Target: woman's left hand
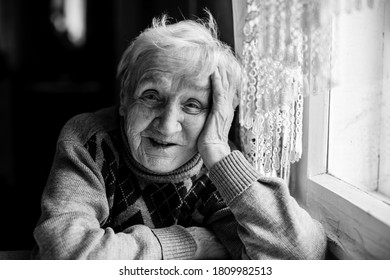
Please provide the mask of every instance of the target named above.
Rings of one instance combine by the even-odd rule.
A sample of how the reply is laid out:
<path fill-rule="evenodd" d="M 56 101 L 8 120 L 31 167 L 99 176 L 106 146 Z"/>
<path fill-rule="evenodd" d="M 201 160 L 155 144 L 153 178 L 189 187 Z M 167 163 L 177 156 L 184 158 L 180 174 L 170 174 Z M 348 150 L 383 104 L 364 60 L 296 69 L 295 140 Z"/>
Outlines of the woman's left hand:
<path fill-rule="evenodd" d="M 236 89 L 229 83 L 230 79 L 229 74 L 224 70 L 219 68 L 211 75 L 212 93 L 212 97 L 213 103 L 212 108 L 209 114 L 204 127 L 198 139 L 197 146 L 198 144 L 198 150 L 207 168 L 209 169 L 216 163 L 225 157 L 230 153 L 230 148 L 228 142 L 228 135 L 234 115 L 233 101 L 234 99 Z"/>

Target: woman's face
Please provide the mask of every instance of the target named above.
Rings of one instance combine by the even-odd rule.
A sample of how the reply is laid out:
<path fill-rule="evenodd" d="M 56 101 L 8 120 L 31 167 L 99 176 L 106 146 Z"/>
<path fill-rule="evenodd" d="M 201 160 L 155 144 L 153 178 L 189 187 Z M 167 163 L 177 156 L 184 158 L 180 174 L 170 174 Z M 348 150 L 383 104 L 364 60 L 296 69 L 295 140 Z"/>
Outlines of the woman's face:
<path fill-rule="evenodd" d="M 197 153 L 197 139 L 205 123 L 210 108 L 210 83 L 208 75 L 196 81 L 192 81 L 175 78 L 171 72 L 161 69 L 151 69 L 142 76 L 134 93 L 123 105 L 120 111 L 125 118 L 125 129 L 132 155 L 136 161 L 153 172 L 164 173 L 173 171 L 191 159 Z"/>

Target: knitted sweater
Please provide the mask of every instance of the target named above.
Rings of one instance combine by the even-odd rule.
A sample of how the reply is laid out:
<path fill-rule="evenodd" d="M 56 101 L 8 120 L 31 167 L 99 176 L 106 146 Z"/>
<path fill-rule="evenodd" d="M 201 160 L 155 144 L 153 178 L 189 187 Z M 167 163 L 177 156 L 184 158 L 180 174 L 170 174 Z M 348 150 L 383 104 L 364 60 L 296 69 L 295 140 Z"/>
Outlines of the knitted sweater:
<path fill-rule="evenodd" d="M 196 250 L 196 243 L 186 227 L 199 226 L 212 230 L 234 259 L 315 259 L 324 257 L 326 238 L 321 225 L 310 217 L 289 194 L 288 189 L 282 180 L 263 177 L 253 168 L 239 151 L 235 151 L 206 171 L 199 153 L 177 170 L 164 175 L 153 173 L 136 162 L 131 156 L 117 108 L 112 107 L 95 112 L 76 116 L 65 125 L 58 140 L 56 154 L 50 175 L 42 197 L 42 214 L 34 233 L 37 245 L 33 253 L 35 258 L 82 259 L 86 258 L 103 259 L 153 259 L 161 257 L 161 251 L 163 259 L 192 259 Z"/>

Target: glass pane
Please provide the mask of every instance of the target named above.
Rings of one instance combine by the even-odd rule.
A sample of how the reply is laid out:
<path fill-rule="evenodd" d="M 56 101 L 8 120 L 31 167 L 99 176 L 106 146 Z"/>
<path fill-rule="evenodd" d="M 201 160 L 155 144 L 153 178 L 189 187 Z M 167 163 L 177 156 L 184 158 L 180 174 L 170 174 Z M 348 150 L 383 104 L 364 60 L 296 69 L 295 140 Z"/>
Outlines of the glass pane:
<path fill-rule="evenodd" d="M 381 106 L 383 67 L 383 39 L 384 17 L 384 1 L 376 1 L 374 7 L 370 8 L 364 5 L 361 10 L 356 10 L 349 13 L 341 13 L 335 22 L 332 61 L 332 73 L 333 87 L 331 93 L 330 102 L 328 172 L 348 183 L 362 189 L 369 190 L 378 190 L 378 184 L 381 119 Z"/>

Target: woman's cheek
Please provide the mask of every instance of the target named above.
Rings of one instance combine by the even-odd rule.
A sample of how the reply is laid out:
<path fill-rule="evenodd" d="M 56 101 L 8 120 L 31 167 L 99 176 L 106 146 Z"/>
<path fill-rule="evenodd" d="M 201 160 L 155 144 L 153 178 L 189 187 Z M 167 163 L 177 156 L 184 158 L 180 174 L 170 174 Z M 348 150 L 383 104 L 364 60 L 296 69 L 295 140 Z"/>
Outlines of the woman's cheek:
<path fill-rule="evenodd" d="M 188 117 L 188 121 L 186 125 L 187 131 L 191 134 L 191 138 L 195 141 L 195 145 L 198 138 L 202 131 L 207 119 L 208 114 L 206 113 L 195 116 L 196 117 L 192 116 L 189 119 Z"/>
<path fill-rule="evenodd" d="M 141 133 L 148 127 L 150 123 L 153 119 L 154 114 L 153 111 L 140 104 L 133 104 L 128 112 L 127 117 L 127 133 L 129 138 L 130 136 L 134 140 L 138 142 L 141 138 Z"/>

